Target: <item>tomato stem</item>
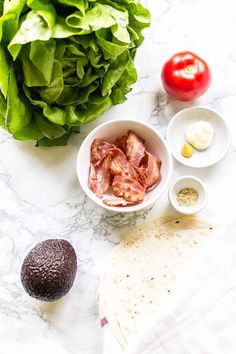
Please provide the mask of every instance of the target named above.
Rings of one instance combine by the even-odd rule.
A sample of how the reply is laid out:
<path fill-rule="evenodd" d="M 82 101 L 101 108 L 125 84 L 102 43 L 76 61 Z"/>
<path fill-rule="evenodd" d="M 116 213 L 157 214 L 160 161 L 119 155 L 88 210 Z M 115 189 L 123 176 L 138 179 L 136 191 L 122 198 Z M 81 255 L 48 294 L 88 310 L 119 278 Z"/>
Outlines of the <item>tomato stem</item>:
<path fill-rule="evenodd" d="M 186 74 L 191 74 L 196 73 L 197 70 L 196 65 L 192 64 L 187 66 L 186 67 L 184 70 Z"/>

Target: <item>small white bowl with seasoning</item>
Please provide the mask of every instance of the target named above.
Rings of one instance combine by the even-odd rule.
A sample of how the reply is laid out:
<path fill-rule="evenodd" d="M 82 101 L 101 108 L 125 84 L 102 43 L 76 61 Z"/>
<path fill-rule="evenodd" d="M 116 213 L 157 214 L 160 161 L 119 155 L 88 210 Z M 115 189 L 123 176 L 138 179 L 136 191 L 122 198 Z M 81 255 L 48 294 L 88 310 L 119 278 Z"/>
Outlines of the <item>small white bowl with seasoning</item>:
<path fill-rule="evenodd" d="M 207 193 L 205 184 L 201 180 L 196 177 L 192 176 L 182 176 L 173 182 L 169 189 L 169 198 L 170 202 L 176 211 L 182 214 L 188 215 L 192 215 L 197 213 L 201 211 L 206 205 L 207 201 Z"/>
<path fill-rule="evenodd" d="M 168 126 L 167 133 L 167 141 L 170 147 L 172 153 L 176 160 L 187 166 L 195 168 L 202 168 L 212 166 L 221 160 L 226 154 L 229 148 L 231 140 L 229 130 L 225 121 L 219 114 L 212 110 L 204 107 L 192 107 L 180 111 L 174 115 Z"/>

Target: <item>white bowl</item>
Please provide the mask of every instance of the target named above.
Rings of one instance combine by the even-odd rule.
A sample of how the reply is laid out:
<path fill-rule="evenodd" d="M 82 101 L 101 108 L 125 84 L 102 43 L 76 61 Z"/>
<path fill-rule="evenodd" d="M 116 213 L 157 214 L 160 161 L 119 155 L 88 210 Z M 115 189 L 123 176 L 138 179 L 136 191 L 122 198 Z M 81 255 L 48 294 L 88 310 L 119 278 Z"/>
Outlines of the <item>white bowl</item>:
<path fill-rule="evenodd" d="M 113 120 L 100 125 L 90 132 L 81 145 L 78 154 L 76 164 L 77 175 L 82 188 L 89 198 L 97 204 L 108 210 L 118 212 L 132 212 L 140 210 L 153 204 L 162 194 L 169 183 L 171 177 L 173 166 L 172 156 L 164 139 L 157 131 L 150 126 L 139 121 L 131 120 Z M 161 172 L 162 179 L 158 186 L 145 194 L 145 198 L 143 202 L 137 205 L 122 207 L 111 207 L 104 204 L 102 200 L 95 195 L 88 187 L 88 183 L 90 164 L 90 153 L 91 145 L 95 138 L 101 138 L 113 142 L 119 137 L 127 133 L 128 130 L 132 130 L 145 140 L 145 145 L 147 150 L 157 156 L 162 161 Z M 103 196 L 107 199 L 108 194 Z"/>
<path fill-rule="evenodd" d="M 196 214 L 197 213 L 201 211 L 205 206 L 207 202 L 207 196 L 206 187 L 204 183 L 199 179 L 195 177 L 191 176 L 183 176 L 174 181 L 174 182 L 169 189 L 169 198 L 170 202 L 174 208 L 174 209 L 183 214 L 190 215 Z M 177 200 L 177 193 L 184 188 L 192 188 L 198 192 L 199 196 L 198 200 L 197 201 L 194 205 L 188 206 L 180 206 Z"/>
<path fill-rule="evenodd" d="M 173 155 L 178 161 L 187 166 L 197 168 L 208 167 L 220 161 L 226 154 L 230 145 L 230 135 L 229 130 L 225 122 L 221 116 L 212 110 L 202 107 L 192 107 L 182 110 L 173 116 L 168 126 L 167 133 L 167 141 Z M 200 120 L 206 121 L 211 124 L 214 130 L 214 135 L 213 140 L 209 148 L 203 151 L 194 151 L 192 157 L 188 158 L 183 157 L 180 150 L 185 142 L 186 144 L 185 133 L 189 125 Z"/>

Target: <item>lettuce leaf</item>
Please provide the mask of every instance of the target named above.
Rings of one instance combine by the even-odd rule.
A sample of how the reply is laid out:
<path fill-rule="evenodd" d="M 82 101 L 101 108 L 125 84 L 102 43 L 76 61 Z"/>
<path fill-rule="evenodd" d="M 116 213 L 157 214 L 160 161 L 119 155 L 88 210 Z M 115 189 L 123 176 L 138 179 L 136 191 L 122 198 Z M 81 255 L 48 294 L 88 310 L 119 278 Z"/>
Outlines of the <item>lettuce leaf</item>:
<path fill-rule="evenodd" d="M 78 131 L 79 127 L 95 119 L 101 114 L 105 112 L 113 105 L 125 102 L 127 94 L 137 79 L 137 74 L 134 64 L 134 59 L 136 51 L 143 41 L 142 30 L 150 25 L 150 13 L 137 0 L 0 0 L 0 125 L 11 133 L 17 140 L 36 140 L 36 146 L 43 146 L 66 145 L 73 132 Z"/>

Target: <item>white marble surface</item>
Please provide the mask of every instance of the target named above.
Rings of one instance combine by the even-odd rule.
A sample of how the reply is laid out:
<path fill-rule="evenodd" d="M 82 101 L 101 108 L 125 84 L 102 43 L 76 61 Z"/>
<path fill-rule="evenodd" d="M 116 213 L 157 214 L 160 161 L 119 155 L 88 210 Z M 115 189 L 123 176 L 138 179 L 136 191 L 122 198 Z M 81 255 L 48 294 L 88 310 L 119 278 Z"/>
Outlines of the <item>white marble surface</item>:
<path fill-rule="evenodd" d="M 16 142 L 5 132 L 0 133 L 0 354 L 51 354 L 97 354 L 102 353 L 102 340 L 98 317 L 97 292 L 99 277 L 104 261 L 119 239 L 120 228 L 127 226 L 133 227 L 137 224 L 164 214 L 173 212 L 168 203 L 167 192 L 152 209 L 136 214 L 125 215 L 111 214 L 94 206 L 82 192 L 77 182 L 75 170 L 75 159 L 81 141 L 91 129 L 101 122 L 116 118 L 134 118 L 146 121 L 165 134 L 166 127 L 172 115 L 180 109 L 190 106 L 190 103 L 181 103 L 169 98 L 162 89 L 160 78 L 160 70 L 164 61 L 176 51 L 190 49 L 202 56 L 209 62 L 213 72 L 213 81 L 208 93 L 193 104 L 212 107 L 224 116 L 231 130 L 232 136 L 232 145 L 226 158 L 216 166 L 201 170 L 195 170 L 182 166 L 175 162 L 173 178 L 185 174 L 193 174 L 203 179 L 209 187 L 209 202 L 202 215 L 213 217 L 220 223 L 233 226 L 236 230 L 236 186 L 236 48 L 235 32 L 236 14 L 236 2 L 232 0 L 148 0 L 143 1 L 152 12 L 152 26 L 146 33 L 146 41 L 138 52 L 137 61 L 139 72 L 139 79 L 126 103 L 113 108 L 101 118 L 83 128 L 80 135 L 75 135 L 67 147 L 50 149 L 34 148 L 32 144 Z M 78 254 L 78 271 L 75 283 L 70 293 L 60 301 L 50 305 L 38 302 L 28 296 L 21 286 L 19 273 L 24 256 L 37 243 L 48 238 L 58 238 L 70 240 Z"/>

